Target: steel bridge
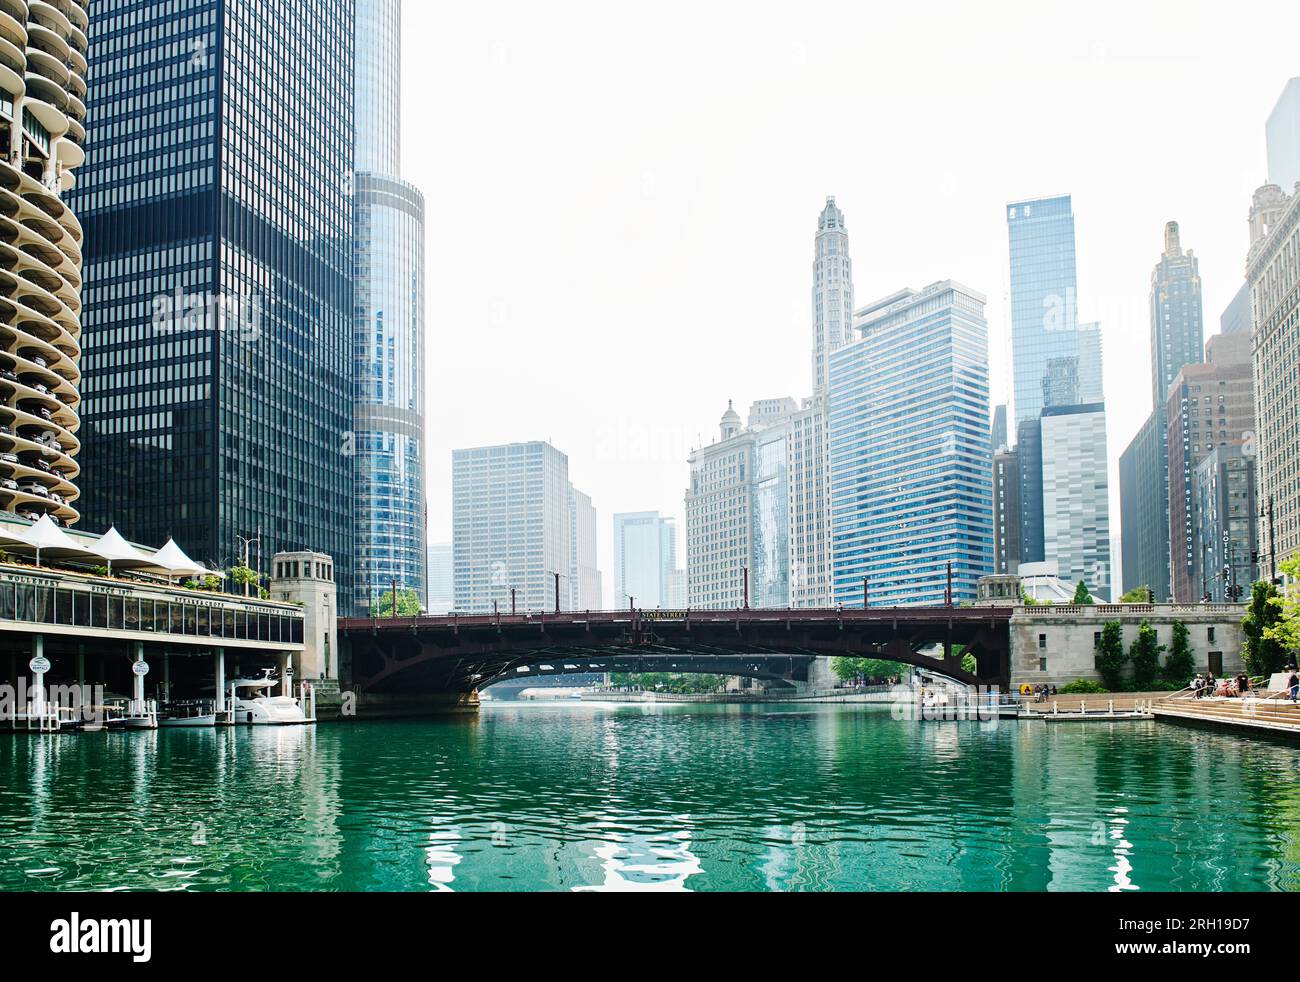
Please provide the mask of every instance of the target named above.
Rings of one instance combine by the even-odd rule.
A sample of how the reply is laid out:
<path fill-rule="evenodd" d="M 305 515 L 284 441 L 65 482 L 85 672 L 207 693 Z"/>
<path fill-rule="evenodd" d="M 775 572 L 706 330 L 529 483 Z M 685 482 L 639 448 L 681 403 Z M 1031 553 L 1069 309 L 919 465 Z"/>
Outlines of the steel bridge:
<path fill-rule="evenodd" d="M 346 681 L 358 692 L 380 694 L 419 693 L 470 694 L 501 680 L 529 674 L 563 674 L 597 672 L 668 672 L 731 675 L 789 682 L 806 681 L 812 659 L 844 656 L 876 658 L 919 667 L 965 683 L 1008 687 L 1010 674 L 1010 624 L 1014 609 L 929 607 L 828 610 L 782 610 L 686 611 L 638 610 L 339 620 L 338 628 Z M 964 655 L 974 655 L 977 667 L 974 675 L 961 670 Z"/>

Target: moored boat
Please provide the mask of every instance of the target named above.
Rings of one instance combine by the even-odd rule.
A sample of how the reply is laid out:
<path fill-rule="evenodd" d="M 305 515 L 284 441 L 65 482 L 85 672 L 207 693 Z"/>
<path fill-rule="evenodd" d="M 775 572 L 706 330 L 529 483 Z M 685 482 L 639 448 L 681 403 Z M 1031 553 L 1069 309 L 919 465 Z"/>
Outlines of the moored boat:
<path fill-rule="evenodd" d="M 273 677 L 272 670 L 267 670 L 265 678 L 238 680 L 230 685 L 230 722 L 234 725 L 269 726 L 293 726 L 314 724 L 316 720 L 308 716 L 299 700 L 291 696 L 270 694 L 281 682 Z"/>

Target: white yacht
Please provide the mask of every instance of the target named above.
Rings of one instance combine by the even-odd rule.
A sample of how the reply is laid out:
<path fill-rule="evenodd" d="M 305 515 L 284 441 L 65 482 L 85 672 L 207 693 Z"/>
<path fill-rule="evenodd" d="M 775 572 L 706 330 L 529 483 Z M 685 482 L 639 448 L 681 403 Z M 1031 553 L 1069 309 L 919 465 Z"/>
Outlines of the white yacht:
<path fill-rule="evenodd" d="M 160 728 L 212 728 L 216 726 L 217 717 L 210 702 L 184 702 L 166 704 L 158 722 Z"/>
<path fill-rule="evenodd" d="M 273 670 L 267 670 L 265 677 L 257 680 L 247 679 L 233 682 L 230 687 L 230 702 L 233 725 L 272 726 L 308 725 L 317 722 L 305 713 L 299 700 L 291 696 L 273 695 L 272 691 L 282 684 L 273 675 Z"/>

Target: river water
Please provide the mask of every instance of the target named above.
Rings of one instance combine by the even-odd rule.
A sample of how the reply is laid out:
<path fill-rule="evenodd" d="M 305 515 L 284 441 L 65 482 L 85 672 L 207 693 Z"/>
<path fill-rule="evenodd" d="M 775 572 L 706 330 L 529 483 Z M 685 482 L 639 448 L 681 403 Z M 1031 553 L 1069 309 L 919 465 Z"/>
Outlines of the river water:
<path fill-rule="evenodd" d="M 46 737 L 0 734 L 0 890 L 668 890 L 735 891 L 866 889 L 882 891 L 1292 890 L 1300 886 L 1300 747 L 1153 723 L 1071 724 L 903 722 L 881 706 L 624 706 L 493 703 L 475 717 L 284 730 L 250 729 Z"/>

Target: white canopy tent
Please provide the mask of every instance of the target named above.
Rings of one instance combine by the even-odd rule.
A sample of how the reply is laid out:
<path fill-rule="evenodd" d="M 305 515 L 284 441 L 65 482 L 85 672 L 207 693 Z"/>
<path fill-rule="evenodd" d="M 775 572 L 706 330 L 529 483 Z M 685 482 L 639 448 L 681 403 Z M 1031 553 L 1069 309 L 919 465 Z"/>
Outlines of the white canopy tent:
<path fill-rule="evenodd" d="M 5 522 L 0 528 L 0 548 L 7 549 L 16 547 L 20 548 L 29 546 L 23 535 L 26 529 L 20 529 Z"/>
<path fill-rule="evenodd" d="M 42 553 L 49 557 L 59 559 L 88 560 L 96 558 L 96 554 L 78 544 L 75 540 L 52 521 L 48 515 L 44 515 L 31 529 L 22 534 L 23 545 L 35 551 L 36 563 L 40 565 Z"/>
<path fill-rule="evenodd" d="M 169 539 L 166 545 L 152 557 L 152 564 L 165 572 L 170 578 L 180 576 L 216 576 L 222 579 L 226 579 L 225 574 L 211 570 L 191 560 L 175 542 L 174 539 Z"/>
<path fill-rule="evenodd" d="M 115 566 L 120 569 L 131 569 L 166 574 L 170 571 L 158 563 L 154 557 L 130 545 L 114 527 L 94 544 L 85 548 L 107 562 L 110 575 Z"/>

